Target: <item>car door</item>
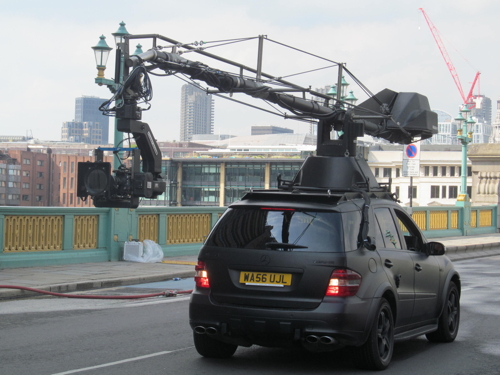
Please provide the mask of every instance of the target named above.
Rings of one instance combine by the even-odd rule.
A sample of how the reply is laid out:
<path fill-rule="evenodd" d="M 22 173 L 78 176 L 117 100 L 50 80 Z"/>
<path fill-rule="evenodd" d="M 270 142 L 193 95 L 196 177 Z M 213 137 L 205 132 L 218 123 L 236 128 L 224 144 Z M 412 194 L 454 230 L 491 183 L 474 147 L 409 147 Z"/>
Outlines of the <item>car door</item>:
<path fill-rule="evenodd" d="M 415 322 L 422 322 L 428 320 L 435 319 L 437 315 L 437 301 L 440 288 L 440 267 L 436 257 L 427 255 L 424 250 L 424 239 L 420 231 L 413 220 L 403 210 L 395 209 L 395 213 L 397 217 L 404 239 L 403 247 L 409 251 L 413 261 L 414 271 L 414 280 L 415 300 L 412 320 Z"/>
<path fill-rule="evenodd" d="M 414 276 L 413 261 L 408 250 L 403 249 L 399 234 L 400 232 L 388 207 L 377 207 L 374 211 L 378 227 L 376 242 L 377 246 L 377 250 L 381 257 L 381 261 L 385 271 L 398 296 L 398 312 L 396 322 L 396 327 L 400 327 L 411 323 L 414 301 Z"/>

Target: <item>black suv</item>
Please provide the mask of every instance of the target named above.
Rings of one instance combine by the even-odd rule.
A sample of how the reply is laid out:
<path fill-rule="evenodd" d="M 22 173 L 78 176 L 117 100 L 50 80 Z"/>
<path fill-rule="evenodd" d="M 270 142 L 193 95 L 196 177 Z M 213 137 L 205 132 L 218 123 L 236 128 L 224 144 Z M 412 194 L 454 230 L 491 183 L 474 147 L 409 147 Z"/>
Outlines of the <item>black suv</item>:
<path fill-rule="evenodd" d="M 459 305 L 461 282 L 441 243 L 428 242 L 415 223 L 402 207 L 395 202 L 396 197 L 378 184 L 361 189 L 354 188 L 331 190 L 309 186 L 330 186 L 358 175 L 366 176 L 370 173 L 363 161 L 353 158 L 317 157 L 309 157 L 294 181 L 280 184 L 280 189 L 251 191 L 228 208 L 209 235 L 199 254 L 195 288 L 190 305 L 190 324 L 193 330 L 196 350 L 204 357 L 231 357 L 239 346 L 258 345 L 272 347 L 300 346 L 313 351 L 330 351 L 346 346 L 355 347 L 354 363 L 361 368 L 380 370 L 388 366 L 392 357 L 394 341 L 410 339 L 425 334 L 430 341 L 449 342 L 454 340 L 458 332 L 460 311 Z"/>
<path fill-rule="evenodd" d="M 461 281 L 441 243 L 428 242 L 410 216 L 398 204 L 389 182 L 385 186 L 377 182 L 363 155 L 356 145 L 356 138 L 366 133 L 397 143 L 410 144 L 414 138 L 426 139 L 437 132 L 437 115 L 429 109 L 427 98 L 415 93 L 396 93 L 386 89 L 355 108 L 345 111 L 340 104 L 332 115 L 322 116 L 318 123 L 317 156 L 308 157 L 293 180 L 285 182 L 278 177 L 278 188 L 274 190 L 255 190 L 248 193 L 238 202 L 231 205 L 215 226 L 200 251 L 195 280 L 196 288 L 191 297 L 190 320 L 196 349 L 202 356 L 220 358 L 232 356 L 238 347 L 256 345 L 275 347 L 300 346 L 313 351 L 328 351 L 347 346 L 354 347 L 354 362 L 361 368 L 381 370 L 388 366 L 392 357 L 394 342 L 412 338 L 425 334 L 430 341 L 450 342 L 455 339 L 459 326 Z M 331 139 L 332 131 L 338 131 L 339 139 Z"/>

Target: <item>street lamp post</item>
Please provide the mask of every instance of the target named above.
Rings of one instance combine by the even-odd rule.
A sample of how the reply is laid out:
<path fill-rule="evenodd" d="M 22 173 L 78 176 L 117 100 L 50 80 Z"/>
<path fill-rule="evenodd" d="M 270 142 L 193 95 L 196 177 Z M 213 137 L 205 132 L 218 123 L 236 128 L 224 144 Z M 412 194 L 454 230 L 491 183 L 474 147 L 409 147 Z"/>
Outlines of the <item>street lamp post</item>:
<path fill-rule="evenodd" d="M 116 47 L 115 74 L 114 80 L 106 79 L 104 75 L 107 59 L 112 48 L 107 45 L 104 34 L 100 38 L 100 40 L 96 46 L 92 47 L 94 51 L 97 65 L 98 74 L 94 82 L 100 86 L 105 85 L 113 93 L 115 93 L 123 83 L 127 74 L 125 66 L 125 60 L 128 56 L 129 43 L 126 37 L 129 34 L 125 27 L 126 24 L 122 21 L 117 31 L 111 34 L 114 36 Z M 118 149 L 123 141 L 123 133 L 118 131 L 117 120 L 115 116 L 114 137 L 114 147 Z M 120 164 L 119 158 L 115 158 L 113 164 L 115 169 L 119 168 Z M 117 98 L 116 105 L 120 107 L 121 100 Z M 139 51 L 142 46 L 138 45 L 137 47 Z"/>
<path fill-rule="evenodd" d="M 455 120 L 459 122 L 459 127 L 457 133 L 457 139 L 461 142 L 462 148 L 461 180 L 461 190 L 458 196 L 457 201 L 457 205 L 462 206 L 470 201 L 467 191 L 467 147 L 470 142 L 472 142 L 473 126 L 475 123 L 471 116 L 467 116 L 470 112 L 470 111 L 465 104 L 460 111 L 459 116 Z"/>
<path fill-rule="evenodd" d="M 343 75 L 341 81 L 341 89 L 339 94 L 337 88 L 338 84 L 337 83 L 331 86 L 329 91 L 328 91 L 327 95 L 331 97 L 331 106 L 332 108 L 338 105 L 342 108 L 344 108 L 343 103 L 336 104 L 336 100 L 340 94 L 340 100 L 349 104 L 354 107 L 358 99 L 354 96 L 353 91 L 350 91 L 348 95 L 346 95 L 348 84 Z M 344 133 L 340 130 L 337 135 L 338 137 Z"/>

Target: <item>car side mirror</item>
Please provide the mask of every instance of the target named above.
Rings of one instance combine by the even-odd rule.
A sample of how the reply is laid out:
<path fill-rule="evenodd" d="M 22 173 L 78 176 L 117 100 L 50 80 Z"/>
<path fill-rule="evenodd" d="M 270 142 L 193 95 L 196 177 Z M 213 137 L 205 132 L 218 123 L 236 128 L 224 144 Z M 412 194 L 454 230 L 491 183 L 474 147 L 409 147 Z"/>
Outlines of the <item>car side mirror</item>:
<path fill-rule="evenodd" d="M 425 248 L 427 255 L 431 255 L 440 256 L 445 254 L 445 247 L 442 243 L 438 242 L 428 242 L 430 243 L 426 243 Z"/>

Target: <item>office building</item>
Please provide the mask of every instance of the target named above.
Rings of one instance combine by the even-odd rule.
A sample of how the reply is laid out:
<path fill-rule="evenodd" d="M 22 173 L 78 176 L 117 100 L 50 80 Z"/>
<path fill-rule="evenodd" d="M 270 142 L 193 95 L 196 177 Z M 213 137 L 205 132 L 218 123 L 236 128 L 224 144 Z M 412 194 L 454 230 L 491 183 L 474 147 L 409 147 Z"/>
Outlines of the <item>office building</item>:
<path fill-rule="evenodd" d="M 75 99 L 75 115 L 74 122 L 81 123 L 87 123 L 87 127 L 96 128 L 100 129 L 101 138 L 98 142 L 95 138 L 98 133 L 95 129 L 92 132 L 93 136 L 88 135 L 93 142 L 86 142 L 84 143 L 101 144 L 109 144 L 109 116 L 103 115 L 99 108 L 102 103 L 107 100 L 92 96 L 83 96 Z M 82 130 L 86 127 L 82 125 Z"/>
<path fill-rule="evenodd" d="M 207 95 L 204 91 L 190 84 L 182 85 L 181 94 L 181 103 L 180 138 L 181 142 L 187 142 L 191 141 L 194 134 L 213 134 L 214 106 L 213 100 L 211 95 Z"/>

